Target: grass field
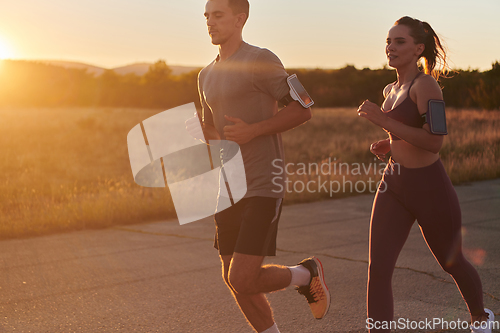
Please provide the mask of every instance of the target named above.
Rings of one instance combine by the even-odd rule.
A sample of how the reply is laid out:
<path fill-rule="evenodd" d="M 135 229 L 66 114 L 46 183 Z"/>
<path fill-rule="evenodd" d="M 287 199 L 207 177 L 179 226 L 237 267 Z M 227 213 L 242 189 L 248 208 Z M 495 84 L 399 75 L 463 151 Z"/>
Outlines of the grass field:
<path fill-rule="evenodd" d="M 176 217 L 168 189 L 142 188 L 134 183 L 129 163 L 126 139 L 128 131 L 138 123 L 163 110 L 149 110 L 102 108 L 67 108 L 63 109 L 0 109 L 0 144 L 2 155 L 0 162 L 0 211 L 1 217 L 0 238 L 24 237 L 56 232 L 164 219 Z M 286 162 L 294 164 L 297 172 L 298 163 L 323 165 L 332 163 L 332 167 L 343 164 L 350 166 L 361 163 L 382 168 L 373 158 L 368 149 L 371 143 L 386 137 L 386 133 L 357 116 L 353 107 L 332 109 L 316 109 L 310 122 L 283 135 L 286 153 Z M 500 177 L 500 112 L 465 110 L 449 110 L 448 115 L 449 132 L 441 156 L 454 184 Z M 290 178 L 293 184 L 306 183 L 320 176 L 327 181 L 379 181 L 380 174 L 356 175 L 351 169 L 349 173 L 324 175 L 318 173 L 294 174 Z M 290 203 L 353 195 L 360 191 L 354 190 L 335 193 L 316 191 L 312 193 L 295 191 L 288 193 L 286 202 Z M 368 188 L 363 193 L 371 192 Z"/>

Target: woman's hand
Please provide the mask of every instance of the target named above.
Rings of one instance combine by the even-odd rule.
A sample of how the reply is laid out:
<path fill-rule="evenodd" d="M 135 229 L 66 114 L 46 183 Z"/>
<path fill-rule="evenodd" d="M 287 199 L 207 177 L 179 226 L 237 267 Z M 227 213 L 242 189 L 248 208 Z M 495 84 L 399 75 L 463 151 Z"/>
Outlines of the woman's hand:
<path fill-rule="evenodd" d="M 384 162 L 386 161 L 386 156 L 389 152 L 391 149 L 390 143 L 390 139 L 384 139 L 386 140 L 381 140 L 371 144 L 370 149 L 370 150 L 373 154 L 377 156 L 378 159 Z"/>
<path fill-rule="evenodd" d="M 384 128 L 385 125 L 388 118 L 387 116 L 378 105 L 367 100 L 360 105 L 357 111 L 358 115 L 359 116 L 367 119 L 376 125 Z"/>

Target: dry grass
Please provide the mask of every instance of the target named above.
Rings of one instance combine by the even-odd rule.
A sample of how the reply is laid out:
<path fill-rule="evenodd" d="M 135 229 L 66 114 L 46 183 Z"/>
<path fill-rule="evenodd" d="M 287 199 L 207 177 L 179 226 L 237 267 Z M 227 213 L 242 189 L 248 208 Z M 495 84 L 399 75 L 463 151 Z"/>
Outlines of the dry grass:
<path fill-rule="evenodd" d="M 0 182 L 0 211 L 2 222 L 0 226 L 0 238 L 27 236 L 70 230 L 105 227 L 118 224 L 134 223 L 176 217 L 168 190 L 143 188 L 133 182 L 128 156 L 126 137 L 129 130 L 137 123 L 163 110 L 114 109 L 110 108 L 69 108 L 65 109 L 0 109 L 0 146 L 2 150 Z M 374 164 L 374 159 L 368 150 L 369 144 L 386 136 L 383 131 L 357 117 L 354 109 L 348 108 L 314 110 L 314 118 L 307 124 L 284 134 L 287 162 L 298 163 L 323 162 L 330 158 L 337 163 L 357 163 Z M 443 161 L 454 183 L 458 183 L 500 177 L 500 112 L 450 110 L 449 117 L 450 134 L 446 140 L 442 152 Z M 330 197 L 330 193 L 304 193 L 289 193 L 286 198 L 289 203 L 315 200 Z M 356 181 L 379 180 L 380 175 L 358 176 L 351 173 L 346 180 Z M 290 180 L 307 182 L 318 177 L 313 174 L 292 176 Z M 356 190 L 336 193 L 332 197 L 339 197 L 354 194 Z M 322 178 L 329 181 L 342 179 L 338 174 Z"/>
<path fill-rule="evenodd" d="M 128 155 L 126 139 L 128 131 L 139 122 L 161 111 L 160 110 L 107 109 L 0 109 L 0 125 L 2 153 L 0 183 L 2 190 L 0 194 L 0 210 L 3 218 L 0 227 L 0 238 L 36 235 L 50 232 L 109 226 L 115 224 L 123 224 L 176 216 L 168 191 L 138 187 L 133 181 Z"/>
<path fill-rule="evenodd" d="M 447 171 L 454 184 L 458 184 L 466 182 L 498 178 L 500 177 L 500 112 L 496 111 L 458 110 L 454 110 L 454 112 L 450 112 L 448 117 L 450 133 L 441 151 L 441 155 Z"/>
<path fill-rule="evenodd" d="M 387 138 L 387 134 L 382 130 L 364 119 L 360 119 L 356 113 L 356 108 L 315 109 L 313 118 L 306 126 L 302 126 L 284 134 L 285 151 L 287 163 L 316 163 L 320 165 L 331 161 L 338 166 L 342 163 L 350 165 L 350 171 L 346 176 L 345 167 L 341 174 L 333 168 L 331 174 L 320 173 L 321 181 L 336 181 L 342 184 L 346 181 L 352 181 L 353 185 L 360 183 L 359 190 L 363 189 L 362 183 L 367 184 L 364 193 L 372 193 L 369 187 L 369 182 L 379 181 L 381 176 L 378 172 L 383 168 L 369 151 L 370 143 Z M 442 160 L 453 183 L 458 184 L 466 182 L 498 178 L 500 174 L 500 112 L 496 111 L 447 109 L 447 118 L 449 134 L 445 139 L 441 154 Z M 348 184 L 345 191 L 337 193 L 331 193 L 323 190 L 312 193 L 291 191 L 287 196 L 287 202 L 301 202 L 333 197 L 335 198 L 358 194 L 359 192 Z M 318 174 L 310 175 L 293 175 L 289 177 L 292 183 L 299 182 L 306 183 L 312 180 L 317 182 Z M 376 170 L 377 174 L 369 173 L 356 174 L 354 167 L 361 164 L 367 167 L 373 166 L 370 171 Z"/>

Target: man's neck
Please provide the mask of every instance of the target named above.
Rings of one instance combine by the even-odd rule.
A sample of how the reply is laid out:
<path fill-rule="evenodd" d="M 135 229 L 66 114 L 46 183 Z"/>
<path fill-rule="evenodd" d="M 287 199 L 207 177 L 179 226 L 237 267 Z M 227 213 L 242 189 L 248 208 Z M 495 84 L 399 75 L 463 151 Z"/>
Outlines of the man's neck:
<path fill-rule="evenodd" d="M 240 38 L 236 38 L 233 40 L 228 40 L 226 43 L 219 45 L 219 61 L 223 61 L 227 59 L 233 55 L 240 47 L 243 41 L 241 36 L 238 37 Z"/>

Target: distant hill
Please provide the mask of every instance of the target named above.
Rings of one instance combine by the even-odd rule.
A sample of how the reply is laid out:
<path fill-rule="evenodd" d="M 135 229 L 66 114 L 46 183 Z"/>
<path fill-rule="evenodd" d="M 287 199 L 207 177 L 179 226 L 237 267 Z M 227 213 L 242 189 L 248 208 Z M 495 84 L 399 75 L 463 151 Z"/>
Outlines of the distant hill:
<path fill-rule="evenodd" d="M 137 63 L 129 65 L 113 68 L 113 69 L 117 74 L 124 75 L 128 74 L 133 73 L 140 76 L 144 75 L 148 70 L 151 63 Z"/>
<path fill-rule="evenodd" d="M 105 70 L 105 68 L 100 67 L 87 64 L 83 63 L 67 61 L 51 60 L 35 60 L 35 62 L 39 62 L 52 65 L 68 68 L 85 69 L 87 69 L 87 72 L 90 73 L 94 74 L 97 76 L 101 75 Z"/>
<path fill-rule="evenodd" d="M 53 65 L 68 68 L 87 69 L 87 72 L 93 74 L 97 76 L 101 75 L 107 68 L 100 67 L 78 62 L 65 61 L 53 60 L 41 60 L 37 62 L 39 62 Z M 128 65 L 114 68 L 110 68 L 115 72 L 120 75 L 124 75 L 132 73 L 141 76 L 145 74 L 153 63 L 136 63 Z M 189 72 L 194 70 L 201 69 L 201 67 L 177 66 L 170 66 L 173 75 L 178 75 Z"/>
<path fill-rule="evenodd" d="M 148 71 L 149 67 L 153 63 L 137 63 L 133 64 L 120 67 L 112 68 L 117 74 L 124 75 L 131 73 L 135 73 L 137 75 L 142 76 Z M 178 75 L 186 73 L 194 70 L 201 69 L 201 67 L 174 66 L 169 66 L 172 70 L 172 75 Z"/>

